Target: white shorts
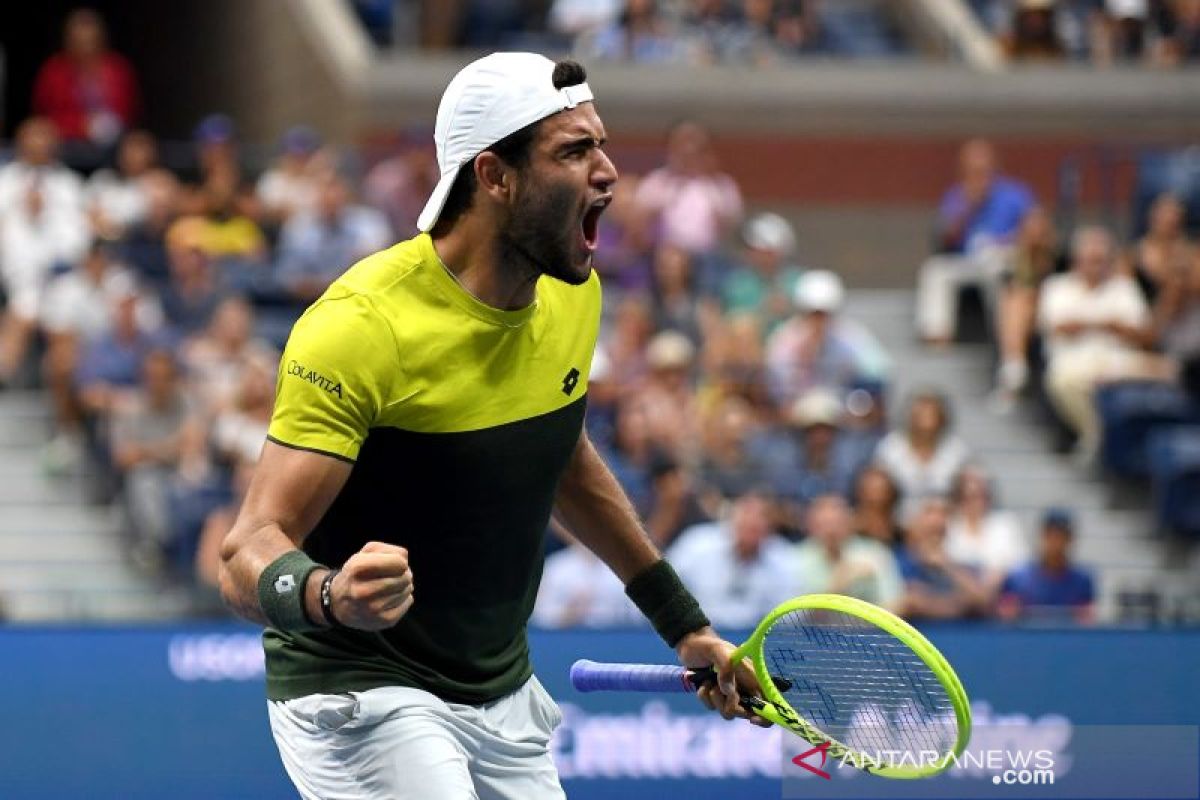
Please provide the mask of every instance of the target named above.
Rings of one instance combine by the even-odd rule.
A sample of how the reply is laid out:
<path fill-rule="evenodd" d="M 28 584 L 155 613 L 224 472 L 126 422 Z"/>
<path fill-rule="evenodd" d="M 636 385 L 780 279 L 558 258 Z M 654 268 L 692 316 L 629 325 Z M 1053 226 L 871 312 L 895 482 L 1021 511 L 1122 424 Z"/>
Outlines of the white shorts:
<path fill-rule="evenodd" d="M 271 728 L 286 770 L 304 800 L 563 800 L 564 796 L 548 747 L 552 732 L 561 721 L 561 711 L 534 676 L 519 689 L 493 702 L 477 706 L 445 702 L 423 689 L 388 687 L 335 695 L 316 695 L 268 703 Z"/>

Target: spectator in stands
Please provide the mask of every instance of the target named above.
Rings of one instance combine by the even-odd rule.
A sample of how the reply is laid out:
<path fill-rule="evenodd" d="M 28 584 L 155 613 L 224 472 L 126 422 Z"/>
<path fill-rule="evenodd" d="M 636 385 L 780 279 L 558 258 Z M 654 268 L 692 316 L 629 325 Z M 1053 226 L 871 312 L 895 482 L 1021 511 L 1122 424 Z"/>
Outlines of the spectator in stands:
<path fill-rule="evenodd" d="M 761 455 L 755 456 L 763 463 L 768 483 L 783 509 L 783 517 L 790 529 L 801 530 L 805 507 L 816 498 L 831 495 L 849 498 L 855 474 L 863 465 L 854 461 L 855 453 L 844 446 L 840 429 L 845 407 L 834 392 L 816 387 L 798 398 L 785 417 L 786 435 L 770 435 Z"/>
<path fill-rule="evenodd" d="M 1074 521 L 1070 512 L 1062 509 L 1049 509 L 1043 517 L 1040 551 L 1036 560 L 1010 573 L 1002 585 L 998 614 L 1005 619 L 1063 617 L 1086 623 L 1093 621 L 1094 584 L 1090 573 L 1074 565 L 1069 555 L 1074 533 Z"/>
<path fill-rule="evenodd" d="M 950 491 L 954 478 L 966 463 L 969 455 L 967 445 L 952 432 L 951 415 L 948 401 L 938 390 L 926 389 L 915 392 L 909 401 L 905 428 L 889 433 L 880 444 L 876 454 L 877 463 L 887 471 L 900 489 L 904 500 L 903 516 L 908 516 L 929 497 L 943 497 Z"/>
<path fill-rule="evenodd" d="M 240 182 L 241 170 L 240 155 L 234 122 L 228 115 L 217 113 L 204 117 L 197 125 L 193 133 L 196 156 L 202 186 L 213 172 L 233 173 Z M 197 201 L 198 206 L 203 206 L 203 198 L 199 197 Z M 192 213 L 199 213 L 198 208 L 191 208 Z"/>
<path fill-rule="evenodd" d="M 825 494 L 813 498 L 806 513 L 807 538 L 795 547 L 795 556 L 799 578 L 799 591 L 806 593 L 832 593 L 852 596 L 897 611 L 905 591 L 896 559 L 890 548 L 873 539 L 855 534 L 853 515 L 844 497 L 839 494 Z"/>
<path fill-rule="evenodd" d="M 235 468 L 242 464 L 255 464 L 267 435 L 274 399 L 278 359 L 265 354 L 243 356 L 237 374 L 237 382 L 230 394 L 214 407 L 211 441 L 217 457 L 225 464 Z M 192 385 L 204 380 L 204 375 L 196 375 Z"/>
<path fill-rule="evenodd" d="M 702 451 L 695 469 L 703 507 L 710 516 L 717 517 L 721 499 L 740 496 L 763 484 L 765 476 L 761 464 L 750 446 L 751 439 L 755 436 L 759 423 L 751 406 L 740 396 L 727 396 L 718 402 L 715 407 L 701 417 L 701 438 Z"/>
<path fill-rule="evenodd" d="M 75 380 L 80 406 L 92 419 L 105 416 L 139 384 L 142 361 L 150 351 L 166 344 L 166 339 L 153 328 L 153 323 L 141 310 L 144 306 L 143 299 L 133 286 L 122 287 L 118 284 L 119 289 L 111 301 L 112 315 L 108 331 L 86 346 L 78 362 Z"/>
<path fill-rule="evenodd" d="M 1090 52 L 1093 63 L 1104 66 L 1119 62 L 1127 63 L 1147 60 L 1153 50 L 1147 45 L 1150 37 L 1149 22 L 1150 9 L 1148 0 L 1107 0 L 1092 11 L 1089 21 Z"/>
<path fill-rule="evenodd" d="M 585 418 L 585 427 L 589 437 L 599 451 L 608 452 L 611 448 L 614 440 L 618 402 L 625 387 L 613 380 L 609 357 L 602 346 L 597 346 L 593 356 L 588 382 L 588 406 Z"/>
<path fill-rule="evenodd" d="M 201 189 L 202 198 L 201 217 L 204 223 L 201 236 L 201 245 L 208 256 L 218 263 L 229 263 L 232 270 L 239 270 L 247 264 L 265 261 L 267 242 L 263 232 L 253 218 L 245 210 L 239 198 L 238 172 L 223 167 L 211 169 Z"/>
<path fill-rule="evenodd" d="M 683 121 L 674 126 L 668 136 L 666 165 L 647 174 L 639 184 L 636 201 L 641 211 L 657 221 L 660 243 L 676 246 L 694 254 L 708 253 L 718 246 L 728 231 L 740 221 L 743 211 L 742 196 L 735 181 L 727 174 L 720 171 L 708 131 L 695 122 Z"/>
<path fill-rule="evenodd" d="M 1058 28 L 1055 0 L 1019 0 L 1013 10 L 1010 32 L 1001 39 L 1001 46 L 1007 56 L 1013 61 L 1059 61 L 1066 57 L 1067 51 Z"/>
<path fill-rule="evenodd" d="M 721 286 L 722 304 L 727 313 L 747 312 L 759 315 L 766 323 L 766 331 L 768 335 L 792 313 L 792 301 L 802 272 L 793 260 L 796 242 L 794 230 L 789 222 L 778 214 L 763 212 L 750 217 L 742 227 L 742 238 L 745 246 L 740 261 L 727 275 Z"/>
<path fill-rule="evenodd" d="M 694 455 L 694 446 L 698 433 L 697 410 L 691 387 L 691 373 L 693 368 L 695 348 L 687 337 L 675 330 L 665 330 L 653 336 L 647 348 L 646 359 L 648 370 L 645 378 L 634 392 L 646 416 L 650 434 L 657 447 L 665 450 L 677 458 L 688 458 Z"/>
<path fill-rule="evenodd" d="M 731 502 L 728 517 L 719 522 L 708 523 L 686 529 L 664 554 L 717 627 L 746 628 L 754 626 L 769 610 L 798 593 L 794 556 L 791 545 L 771 529 L 770 504 L 767 498 L 757 492 L 747 492 Z"/>
<path fill-rule="evenodd" d="M 1164 31 L 1165 37 L 1160 53 L 1160 62 L 1173 65 L 1200 60 L 1200 0 L 1174 0 L 1171 5 L 1171 11 L 1168 31 Z"/>
<path fill-rule="evenodd" d="M 989 297 L 1003 269 L 1005 253 L 1018 231 L 1022 221 L 1034 205 L 1033 196 L 1023 184 L 998 173 L 996 154 L 990 142 L 974 138 L 963 145 L 959 157 L 960 182 L 947 191 L 941 202 L 938 214 L 937 253 L 923 264 L 919 272 L 916 316 L 919 334 L 928 344 L 945 345 L 952 340 L 956 326 L 958 290 L 964 286 L 980 286 Z"/>
<path fill-rule="evenodd" d="M 652 285 L 654 253 L 652 221 L 640 212 L 636 199 L 641 177 L 623 172 L 619 182 L 613 186 L 613 200 L 599 222 L 597 251 L 595 257 L 595 266 L 605 282 L 606 298 L 614 291 L 618 297 L 625 291 L 643 291 Z"/>
<path fill-rule="evenodd" d="M 1131 256 L 1133 263 L 1133 274 L 1149 303 L 1154 303 L 1162 287 L 1188 274 L 1200 253 L 1194 243 L 1189 240 L 1185 226 L 1186 208 L 1178 196 L 1170 193 L 1164 193 L 1156 198 L 1149 209 L 1146 232 L 1134 247 Z"/>
<path fill-rule="evenodd" d="M 868 378 L 859 381 L 852 385 L 844 400 L 845 412 L 841 429 L 841 440 L 853 463 L 865 465 L 872 461 L 880 443 L 889 432 L 886 404 L 886 386 L 882 381 Z"/>
<path fill-rule="evenodd" d="M 631 627 L 644 624 L 644 618 L 626 595 L 621 581 L 600 559 L 587 548 L 573 541 L 569 546 L 554 553 L 546 558 L 540 587 L 531 620 L 537 626 L 548 628 L 586 627 L 590 628 Z"/>
<path fill-rule="evenodd" d="M 258 178 L 255 191 L 262 208 L 264 222 L 273 227 L 281 225 L 297 212 L 311 212 L 315 207 L 318 190 L 317 179 L 319 170 L 326 166 L 318 155 L 321 145 L 320 136 L 307 125 L 297 125 L 288 129 L 281 138 L 278 156 L 269 168 Z"/>
<path fill-rule="evenodd" d="M 661 330 L 669 328 L 684 334 L 694 345 L 702 340 L 702 330 L 717 311 L 700 298 L 694 288 L 694 276 L 692 259 L 688 252 L 678 247 L 665 245 L 657 249 L 654 261 L 654 279 L 652 294 L 655 310 L 655 327 Z"/>
<path fill-rule="evenodd" d="M 919 503 L 907 526 L 905 546 L 899 557 L 900 568 L 906 584 L 905 595 L 901 605 L 903 616 L 916 619 L 960 619 L 988 612 L 988 592 L 974 570 L 956 561 L 948 554 L 945 544 L 948 516 L 948 503 L 939 497 L 927 497 Z"/>
<path fill-rule="evenodd" d="M 877 377 L 882 368 L 882 350 L 868 331 L 840 314 L 846 293 L 839 277 L 829 270 L 811 270 L 797 281 L 794 299 L 797 312 L 772 333 L 766 342 L 766 365 L 771 396 L 779 407 L 788 408 L 804 392 L 817 387 L 827 387 L 843 395 L 860 377 Z"/>
<path fill-rule="evenodd" d="M 234 295 L 224 298 L 216 307 L 208 325 L 185 342 L 181 348 L 180 360 L 186 368 L 197 398 L 206 409 L 225 409 L 232 404 L 248 370 L 254 370 L 263 363 L 275 365 L 279 360 L 279 352 L 268 343 L 255 337 L 255 311 L 244 297 Z"/>
<path fill-rule="evenodd" d="M 1007 412 L 1028 383 L 1028 354 L 1035 327 L 1038 298 L 1042 282 L 1057 270 L 1063 259 L 1051 218 L 1043 208 L 1035 207 L 1029 211 L 1022 223 L 1010 257 L 1006 283 L 1001 292 L 996 323 L 1000 357 L 996 378 L 996 389 L 992 397 L 992 407 L 1002 413 Z"/>
<path fill-rule="evenodd" d="M 1046 385 L 1052 401 L 1066 423 L 1078 436 L 1077 457 L 1083 464 L 1091 464 L 1100 444 L 1100 422 L 1093 404 L 1094 389 L 1102 382 L 1130 378 L 1170 378 L 1171 367 L 1143 351 L 1154 343 L 1149 309 L 1132 278 L 1115 272 L 1113 240 L 1107 230 L 1097 227 L 1082 227 L 1073 235 L 1071 272 L 1048 279 L 1039 300 L 1038 323 L 1044 337 L 1047 354 Z"/>
<path fill-rule="evenodd" d="M 114 464 L 123 476 L 123 495 L 132 528 L 139 544 L 139 553 L 146 556 L 169 547 L 171 527 L 168 509 L 168 495 L 174 473 L 179 461 L 181 433 L 192 409 L 181 383 L 177 364 L 171 351 L 157 349 L 148 352 L 143 362 L 140 389 L 113 408 L 111 446 Z"/>
<path fill-rule="evenodd" d="M 554 0 L 548 13 L 547 22 L 551 30 L 564 35 L 576 36 L 602 28 L 615 22 L 626 5 L 622 0 Z"/>
<path fill-rule="evenodd" d="M 140 110 L 139 90 L 134 70 L 124 57 L 109 49 L 104 21 L 94 10 L 77 8 L 66 17 L 62 50 L 49 58 L 41 67 L 35 80 L 33 95 L 33 107 L 36 114 L 47 117 L 57 129 L 60 136 L 69 142 L 89 145 L 102 152 L 115 144 L 122 132 L 132 126 Z M 87 160 L 92 167 L 99 161 L 94 157 Z"/>
<path fill-rule="evenodd" d="M 651 467 L 657 455 L 644 406 L 637 398 L 627 398 L 617 406 L 612 447 L 604 453 L 606 462 L 643 520 L 652 511 L 654 500 Z"/>
<path fill-rule="evenodd" d="M 859 535 L 879 542 L 892 549 L 898 549 L 904 542 L 904 531 L 897 518 L 901 499 L 899 489 L 887 471 L 876 465 L 869 465 L 860 471 L 855 481 L 853 504 L 855 515 L 855 529 Z"/>
<path fill-rule="evenodd" d="M 623 386 L 635 385 L 646 373 L 645 357 L 649 342 L 654 333 L 654 319 L 652 305 L 643 295 L 629 294 L 619 299 L 612 311 L 612 325 L 603 343 L 609 358 L 614 381 Z"/>
<path fill-rule="evenodd" d="M 171 173 L 162 169 L 155 169 L 141 181 L 145 191 L 146 206 L 143 218 L 127 227 L 119 244 L 124 260 L 128 262 L 147 289 L 160 292 L 169 281 L 170 271 L 166 237 L 179 209 L 181 191 L 178 179 Z"/>
<path fill-rule="evenodd" d="M 1028 548 L 1020 522 L 1014 513 L 996 509 L 995 490 L 987 474 L 979 466 L 969 465 L 961 470 L 955 480 L 951 495 L 951 514 L 946 542 L 946 551 L 950 558 L 975 570 L 980 576 L 989 592 L 994 596 L 1006 575 L 1028 559 Z"/>
<path fill-rule="evenodd" d="M 45 286 L 54 271 L 67 269 L 83 255 L 89 243 L 90 235 L 84 210 L 82 182 L 57 160 L 58 140 L 53 124 L 41 117 L 33 117 L 20 124 L 16 136 L 16 159 L 0 168 L 0 271 L 6 303 L 0 338 L 0 383 L 11 382 L 23 365 L 36 329 Z"/>
<path fill-rule="evenodd" d="M 1200 251 L 1195 251 L 1188 267 L 1182 270 L 1174 271 L 1161 286 L 1153 311 L 1155 336 L 1163 353 L 1181 367 L 1182 375 L 1195 377 L 1200 366 Z"/>
<path fill-rule="evenodd" d="M 284 226 L 280 238 L 276 277 L 290 297 L 305 307 L 323 293 L 330 283 L 356 262 L 370 254 L 386 247 L 391 243 L 391 234 L 386 217 L 376 209 L 352 203 L 351 188 L 345 178 L 332 171 L 327 171 L 316 182 L 316 196 L 314 210 L 296 212 Z"/>
<path fill-rule="evenodd" d="M 391 229 L 404 239 L 417 229 L 417 218 L 439 177 L 439 171 L 434 151 L 422 141 L 420 145 L 408 144 L 399 152 L 379 162 L 368 171 L 363 182 L 363 198 L 386 215 Z M 601 225 L 612 213 L 612 205 L 601 220 Z M 621 183 L 626 182 L 626 176 L 622 174 Z"/>
<path fill-rule="evenodd" d="M 207 226 L 205 221 L 196 217 L 185 217 L 174 223 L 166 234 L 166 248 L 169 260 L 170 280 L 161 295 L 163 310 L 168 323 L 178 332 L 184 335 L 192 334 L 207 326 L 214 312 L 227 293 L 218 282 L 207 248 Z"/>
<path fill-rule="evenodd" d="M 112 241 L 119 241 L 128 229 L 142 221 L 146 215 L 149 203 L 147 178 L 154 173 L 158 157 L 156 140 L 148 132 L 137 130 L 124 134 L 118 150 L 116 169 L 105 168 L 93 173 L 87 184 L 86 195 L 93 232 L 101 238 Z"/>
<path fill-rule="evenodd" d="M 755 412 L 766 417 L 773 417 L 775 412 L 773 404 L 766 389 L 767 385 L 761 322 L 755 314 L 735 313 L 716 321 L 707 332 L 702 353 L 702 382 L 698 392 L 699 405 L 703 409 L 709 409 L 726 397 L 736 396 L 747 402 Z"/>
<path fill-rule="evenodd" d="M 657 0 L 626 0 L 624 9 L 614 22 L 599 29 L 594 34 L 584 33 L 576 45 L 576 50 L 586 59 L 630 61 L 638 63 L 679 63 L 689 59 L 689 50 L 685 42 L 675 35 L 671 27 L 661 13 Z"/>
<path fill-rule="evenodd" d="M 55 415 L 55 435 L 45 451 L 45 464 L 50 473 L 61 473 L 77 465 L 83 453 L 80 435 L 80 412 L 76 400 L 74 377 L 78 368 L 81 351 L 100 338 L 110 330 L 113 306 L 120 298 L 135 295 L 136 284 L 131 273 L 113 258 L 111 245 L 97 240 L 73 270 L 53 280 L 47 290 L 41 313 L 41 327 L 46 340 L 46 351 L 43 360 L 43 377 L 52 399 Z M 154 325 L 154 309 L 148 303 L 141 310 L 148 323 Z"/>
<path fill-rule="evenodd" d="M 685 529 L 710 521 L 710 517 L 701 506 L 691 477 L 678 461 L 665 454 L 659 453 L 652 458 L 650 469 L 652 485 L 653 504 L 646 518 L 646 530 L 659 549 L 666 549 Z"/>

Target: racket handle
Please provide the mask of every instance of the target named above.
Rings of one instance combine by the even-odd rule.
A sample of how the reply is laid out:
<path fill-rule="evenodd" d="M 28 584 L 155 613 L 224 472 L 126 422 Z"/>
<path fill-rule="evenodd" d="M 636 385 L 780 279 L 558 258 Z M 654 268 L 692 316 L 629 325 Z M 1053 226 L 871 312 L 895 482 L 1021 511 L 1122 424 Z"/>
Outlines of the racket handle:
<path fill-rule="evenodd" d="M 588 660 L 578 660 L 571 666 L 570 677 L 573 687 L 580 692 L 608 691 L 663 692 L 689 693 L 697 691 L 697 683 L 693 682 L 693 671 L 681 666 L 612 663 L 600 663 Z"/>

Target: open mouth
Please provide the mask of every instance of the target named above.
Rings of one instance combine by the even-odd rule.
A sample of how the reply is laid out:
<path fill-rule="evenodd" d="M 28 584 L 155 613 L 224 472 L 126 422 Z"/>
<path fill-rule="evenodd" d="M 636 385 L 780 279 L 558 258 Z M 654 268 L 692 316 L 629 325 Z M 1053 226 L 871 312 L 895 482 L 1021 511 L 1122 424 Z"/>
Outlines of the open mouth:
<path fill-rule="evenodd" d="M 611 195 L 607 195 L 596 200 L 589 205 L 582 216 L 581 225 L 581 233 L 586 249 L 592 251 L 596 250 L 598 237 L 598 222 L 601 215 L 611 200 Z"/>

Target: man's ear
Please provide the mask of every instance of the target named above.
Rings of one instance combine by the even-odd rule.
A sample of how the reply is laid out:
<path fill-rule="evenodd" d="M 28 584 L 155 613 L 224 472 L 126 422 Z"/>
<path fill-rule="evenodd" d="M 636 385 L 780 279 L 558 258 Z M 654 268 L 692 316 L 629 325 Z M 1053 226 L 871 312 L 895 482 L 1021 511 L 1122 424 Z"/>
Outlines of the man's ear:
<path fill-rule="evenodd" d="M 495 154 L 489 151 L 484 151 L 476 157 L 474 167 L 479 188 L 488 196 L 498 202 L 507 203 L 514 188 L 514 182 L 511 168 Z"/>

